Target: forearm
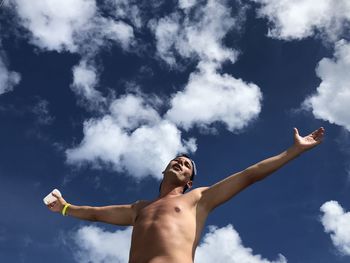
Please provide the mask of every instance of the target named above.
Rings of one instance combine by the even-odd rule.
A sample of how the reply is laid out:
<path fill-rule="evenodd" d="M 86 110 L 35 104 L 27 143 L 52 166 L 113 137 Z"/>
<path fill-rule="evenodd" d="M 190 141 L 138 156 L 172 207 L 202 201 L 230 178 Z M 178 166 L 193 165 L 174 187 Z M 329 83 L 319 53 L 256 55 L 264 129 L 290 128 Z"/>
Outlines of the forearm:
<path fill-rule="evenodd" d="M 304 152 L 295 146 L 293 145 L 285 151 L 277 155 L 264 160 L 254 165 L 253 165 L 246 169 L 246 170 L 251 177 L 253 182 L 255 182 L 263 179 L 283 166 L 290 161 L 294 159 Z"/>
<path fill-rule="evenodd" d="M 79 219 L 91 221 L 96 221 L 96 212 L 95 214 L 96 209 L 95 207 L 87 206 L 78 206 L 70 204 L 66 211 L 66 215 L 74 217 Z"/>

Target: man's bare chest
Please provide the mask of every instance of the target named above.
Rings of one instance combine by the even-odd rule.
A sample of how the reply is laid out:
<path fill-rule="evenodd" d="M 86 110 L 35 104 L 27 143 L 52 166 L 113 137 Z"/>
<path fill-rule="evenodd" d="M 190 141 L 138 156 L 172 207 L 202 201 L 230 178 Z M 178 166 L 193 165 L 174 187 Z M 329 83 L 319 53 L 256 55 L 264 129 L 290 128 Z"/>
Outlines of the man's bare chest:
<path fill-rule="evenodd" d="M 141 222 L 146 223 L 159 222 L 171 220 L 174 223 L 179 220 L 192 221 L 195 217 L 195 207 L 187 199 L 179 197 L 174 197 L 172 198 L 160 199 L 150 202 L 146 202 L 140 205 L 137 210 L 135 222 L 136 224 Z"/>

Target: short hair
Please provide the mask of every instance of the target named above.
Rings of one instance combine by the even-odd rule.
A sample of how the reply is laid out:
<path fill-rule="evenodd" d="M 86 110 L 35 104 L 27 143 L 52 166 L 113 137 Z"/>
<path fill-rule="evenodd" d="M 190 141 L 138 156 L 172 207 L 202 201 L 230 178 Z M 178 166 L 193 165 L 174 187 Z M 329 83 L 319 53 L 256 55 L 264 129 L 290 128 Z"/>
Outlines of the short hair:
<path fill-rule="evenodd" d="M 190 179 L 192 181 L 193 181 L 196 174 L 197 174 L 197 170 L 195 162 L 193 161 L 189 155 L 185 154 L 180 154 L 176 156 L 173 160 L 179 157 L 184 157 L 188 158 L 191 161 L 192 165 L 192 173 Z M 183 190 L 183 194 L 184 193 L 188 190 L 188 186 L 186 184 Z M 159 192 L 160 192 L 163 180 L 162 181 L 159 186 Z"/>

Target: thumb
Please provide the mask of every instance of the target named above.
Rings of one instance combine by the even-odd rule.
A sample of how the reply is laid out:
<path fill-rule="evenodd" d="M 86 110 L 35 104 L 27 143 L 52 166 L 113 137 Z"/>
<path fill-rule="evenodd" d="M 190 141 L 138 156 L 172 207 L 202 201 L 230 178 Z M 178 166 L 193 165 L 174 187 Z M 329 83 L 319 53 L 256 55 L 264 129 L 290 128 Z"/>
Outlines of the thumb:
<path fill-rule="evenodd" d="M 297 128 L 295 127 L 293 128 L 294 132 L 294 136 L 296 137 L 299 136 L 299 132 Z"/>

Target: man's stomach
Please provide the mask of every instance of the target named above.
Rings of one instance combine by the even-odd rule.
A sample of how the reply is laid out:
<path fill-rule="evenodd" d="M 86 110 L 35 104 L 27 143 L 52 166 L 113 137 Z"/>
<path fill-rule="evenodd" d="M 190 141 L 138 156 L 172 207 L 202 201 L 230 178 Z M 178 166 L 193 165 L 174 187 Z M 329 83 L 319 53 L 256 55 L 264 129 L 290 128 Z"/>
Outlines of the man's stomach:
<path fill-rule="evenodd" d="M 160 256 L 146 257 L 144 256 L 136 258 L 134 257 L 130 257 L 129 262 L 130 263 L 193 263 L 193 262 L 192 258 L 184 257 L 181 255 L 167 255 L 169 256 L 163 255 L 158 255 Z"/>
<path fill-rule="evenodd" d="M 171 223 L 166 221 L 158 222 L 153 222 L 151 223 L 144 223 L 135 225 L 133 230 L 130 254 L 130 263 L 186 263 L 192 263 L 195 235 L 195 230 L 191 227 L 187 226 L 187 228 L 181 224 Z"/>

